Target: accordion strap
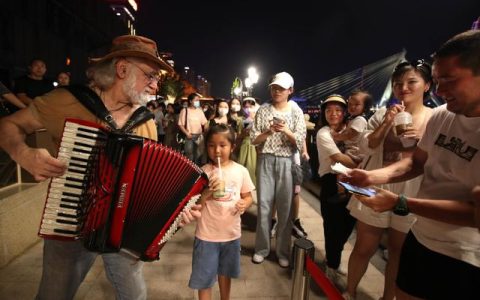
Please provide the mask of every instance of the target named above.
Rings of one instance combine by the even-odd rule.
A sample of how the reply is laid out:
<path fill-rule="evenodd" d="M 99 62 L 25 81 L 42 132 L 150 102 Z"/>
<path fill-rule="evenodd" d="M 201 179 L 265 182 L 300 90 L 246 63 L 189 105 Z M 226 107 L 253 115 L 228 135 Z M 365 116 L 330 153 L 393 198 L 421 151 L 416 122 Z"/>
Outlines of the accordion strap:
<path fill-rule="evenodd" d="M 132 115 L 122 128 L 118 128 L 118 127 L 112 116 L 105 106 L 103 102 L 95 92 L 86 86 L 78 85 L 72 85 L 64 87 L 64 88 L 74 95 L 90 112 L 100 119 L 106 122 L 113 131 L 124 133 L 130 132 L 135 127 L 149 120 L 154 118 L 154 115 L 144 106 L 139 107 Z"/>

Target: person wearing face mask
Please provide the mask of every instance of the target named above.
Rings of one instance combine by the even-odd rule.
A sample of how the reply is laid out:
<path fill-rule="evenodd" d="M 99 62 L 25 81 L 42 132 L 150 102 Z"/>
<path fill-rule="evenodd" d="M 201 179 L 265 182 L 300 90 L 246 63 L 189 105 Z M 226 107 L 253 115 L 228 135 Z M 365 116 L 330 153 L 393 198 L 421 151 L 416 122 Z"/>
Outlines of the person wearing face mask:
<path fill-rule="evenodd" d="M 184 148 L 185 156 L 186 156 L 195 163 L 200 164 L 201 162 L 201 148 L 199 145 L 198 141 L 203 133 L 205 125 L 207 124 L 207 119 L 206 119 L 203 111 L 200 107 L 200 96 L 196 93 L 192 93 L 187 98 L 188 102 L 188 106 L 183 108 L 179 114 L 178 125 L 179 129 L 184 133 L 186 138 Z"/>
<path fill-rule="evenodd" d="M 242 105 L 240 104 L 240 100 L 233 98 L 230 102 L 230 115 L 232 118 L 238 122 L 243 121 L 244 117 L 243 116 L 242 109 Z"/>
<path fill-rule="evenodd" d="M 239 150 L 237 162 L 241 164 L 247 168 L 253 181 L 256 182 L 256 172 L 257 152 L 256 147 L 252 145 L 251 140 L 249 134 L 254 120 L 257 107 L 258 107 L 255 98 L 251 97 L 245 97 L 242 103 L 244 118 L 242 125 L 243 128 L 240 135 L 241 142 L 237 145 L 240 145 Z"/>
<path fill-rule="evenodd" d="M 224 99 L 222 99 L 218 101 L 216 110 L 214 118 L 209 121 L 207 126 L 205 130 L 208 130 L 208 128 L 218 124 L 224 124 L 229 126 L 233 128 L 236 133 L 237 129 L 237 124 L 236 120 L 233 119 L 229 113 L 229 107 L 228 102 Z"/>
<path fill-rule="evenodd" d="M 239 153 L 240 147 L 238 147 L 242 142 L 243 137 L 242 136 L 242 132 L 244 128 L 243 123 L 244 119 L 243 109 L 242 111 L 241 103 L 239 99 L 234 98 L 230 101 L 230 105 L 229 116 L 236 122 L 235 126 L 236 139 L 235 144 L 236 146 L 232 154 L 232 159 L 238 162 Z"/>

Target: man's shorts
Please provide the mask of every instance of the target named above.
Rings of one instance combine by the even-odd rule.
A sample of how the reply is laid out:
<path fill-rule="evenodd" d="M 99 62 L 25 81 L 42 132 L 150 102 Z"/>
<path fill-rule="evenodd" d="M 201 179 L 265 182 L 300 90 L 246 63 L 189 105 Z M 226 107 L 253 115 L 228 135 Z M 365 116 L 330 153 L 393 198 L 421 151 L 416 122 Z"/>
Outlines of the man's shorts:
<path fill-rule="evenodd" d="M 411 231 L 410 231 L 407 236 L 402 249 L 396 283 L 401 290 L 413 296 L 426 299 L 478 299 L 479 295 L 480 273 L 480 268 L 457 259 L 432 251 L 419 243 Z"/>
<path fill-rule="evenodd" d="M 195 238 L 192 265 L 192 272 L 189 283 L 189 287 L 193 289 L 204 289 L 212 287 L 215 283 L 217 279 L 217 274 L 231 278 L 238 278 L 240 274 L 240 239 L 226 242 L 211 242 L 205 241 Z"/>

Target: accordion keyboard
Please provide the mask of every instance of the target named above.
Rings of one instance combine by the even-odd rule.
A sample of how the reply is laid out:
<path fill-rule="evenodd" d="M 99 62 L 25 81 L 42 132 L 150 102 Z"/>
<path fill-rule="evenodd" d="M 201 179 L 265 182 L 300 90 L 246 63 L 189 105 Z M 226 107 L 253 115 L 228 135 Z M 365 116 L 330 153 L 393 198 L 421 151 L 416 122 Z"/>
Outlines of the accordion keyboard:
<path fill-rule="evenodd" d="M 103 132 L 99 129 L 67 121 L 64 130 L 57 158 L 67 163 L 67 170 L 63 176 L 52 178 L 49 188 L 42 221 L 39 232 L 40 236 L 47 236 L 51 235 L 62 236 L 68 239 L 75 239 L 79 237 L 81 229 L 81 221 L 84 209 L 81 204 L 81 200 L 85 192 L 85 186 L 88 182 L 95 158 L 98 154 L 97 148 L 104 143 L 106 138 Z"/>

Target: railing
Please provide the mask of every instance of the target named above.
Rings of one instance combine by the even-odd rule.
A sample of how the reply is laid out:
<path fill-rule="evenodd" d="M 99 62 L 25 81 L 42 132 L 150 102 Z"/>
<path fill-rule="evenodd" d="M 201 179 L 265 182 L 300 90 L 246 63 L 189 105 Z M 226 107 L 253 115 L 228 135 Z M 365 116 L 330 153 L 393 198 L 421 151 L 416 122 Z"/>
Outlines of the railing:
<path fill-rule="evenodd" d="M 306 300 L 309 296 L 309 286 L 310 278 L 312 278 L 315 282 L 323 291 L 329 300 L 342 300 L 344 299 L 338 290 L 326 276 L 314 261 L 314 256 L 315 248 L 313 243 L 309 240 L 304 238 L 295 240 L 293 253 L 294 255 L 294 264 L 293 279 L 291 299 L 294 300 Z"/>

